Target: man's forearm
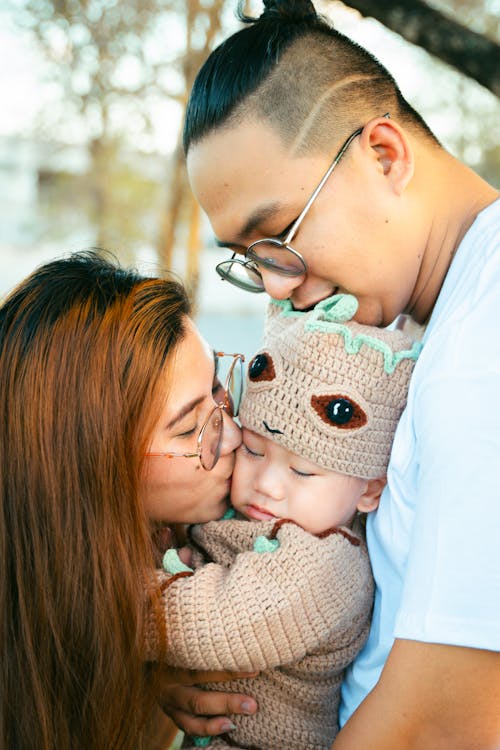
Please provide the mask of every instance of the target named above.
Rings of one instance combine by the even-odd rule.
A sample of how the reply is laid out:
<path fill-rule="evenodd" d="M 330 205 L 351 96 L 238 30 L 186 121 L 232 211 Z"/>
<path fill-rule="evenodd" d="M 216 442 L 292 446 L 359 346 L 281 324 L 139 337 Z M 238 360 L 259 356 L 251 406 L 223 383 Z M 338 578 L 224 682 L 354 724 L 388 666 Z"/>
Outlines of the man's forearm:
<path fill-rule="evenodd" d="M 483 650 L 399 640 L 394 645 L 378 684 L 356 711 L 339 734 L 333 746 L 334 750 L 438 750 L 500 750 L 500 653 Z"/>

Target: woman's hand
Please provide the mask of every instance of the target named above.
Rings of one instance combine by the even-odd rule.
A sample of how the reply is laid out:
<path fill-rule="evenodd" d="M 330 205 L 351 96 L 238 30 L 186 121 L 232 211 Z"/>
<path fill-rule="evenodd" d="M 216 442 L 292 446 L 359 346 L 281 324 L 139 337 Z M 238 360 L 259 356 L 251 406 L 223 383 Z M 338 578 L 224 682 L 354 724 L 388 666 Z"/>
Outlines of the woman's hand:
<path fill-rule="evenodd" d="M 195 685 L 207 682 L 219 682 L 255 676 L 259 673 L 195 671 L 164 667 L 160 681 L 161 691 L 159 703 L 165 713 L 171 717 L 179 728 L 190 735 L 204 736 L 221 734 L 233 730 L 234 726 L 228 716 L 232 714 L 251 715 L 257 711 L 257 703 L 253 698 L 240 694 L 205 691 Z"/>

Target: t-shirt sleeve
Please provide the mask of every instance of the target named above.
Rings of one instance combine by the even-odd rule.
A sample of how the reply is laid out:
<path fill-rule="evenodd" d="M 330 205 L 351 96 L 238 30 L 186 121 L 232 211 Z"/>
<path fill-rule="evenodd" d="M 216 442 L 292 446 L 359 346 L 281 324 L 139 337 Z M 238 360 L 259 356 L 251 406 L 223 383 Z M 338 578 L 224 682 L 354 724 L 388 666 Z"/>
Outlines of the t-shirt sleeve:
<path fill-rule="evenodd" d="M 498 552 L 500 536 L 500 337 L 499 333 L 500 303 L 497 294 L 476 307 L 469 316 L 433 343 L 446 367 L 431 371 L 417 392 L 414 422 L 418 460 L 415 520 L 404 581 L 401 605 L 396 621 L 395 637 L 500 651 L 500 565 Z"/>

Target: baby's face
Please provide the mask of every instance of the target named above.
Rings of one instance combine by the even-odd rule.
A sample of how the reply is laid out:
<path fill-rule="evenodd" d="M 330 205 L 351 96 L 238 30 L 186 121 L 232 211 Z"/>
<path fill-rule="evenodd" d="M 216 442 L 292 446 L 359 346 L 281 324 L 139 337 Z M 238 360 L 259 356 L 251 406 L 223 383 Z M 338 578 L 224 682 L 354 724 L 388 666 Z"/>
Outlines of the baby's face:
<path fill-rule="evenodd" d="M 269 520 L 273 518 L 291 518 L 310 533 L 320 533 L 332 527 L 350 524 L 357 510 L 373 510 L 379 502 L 368 497 L 372 482 L 325 469 L 293 453 L 269 439 L 244 428 L 242 445 L 237 450 L 231 488 L 231 502 L 236 509 L 249 519 L 258 520 Z"/>

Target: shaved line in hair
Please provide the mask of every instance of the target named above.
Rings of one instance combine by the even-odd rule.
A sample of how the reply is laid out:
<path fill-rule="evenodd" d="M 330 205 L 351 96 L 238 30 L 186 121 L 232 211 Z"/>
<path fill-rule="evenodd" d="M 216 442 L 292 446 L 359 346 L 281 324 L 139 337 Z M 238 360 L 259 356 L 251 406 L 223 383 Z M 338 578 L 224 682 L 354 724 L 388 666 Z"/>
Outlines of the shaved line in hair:
<path fill-rule="evenodd" d="M 355 85 L 363 81 L 376 81 L 379 77 L 367 74 L 350 76 L 334 84 L 321 94 L 307 118 L 291 144 L 290 153 L 292 157 L 305 150 L 309 150 L 309 145 L 308 136 L 317 124 L 320 115 L 324 108 L 341 89 Z M 365 123 L 360 122 L 359 127 Z"/>

